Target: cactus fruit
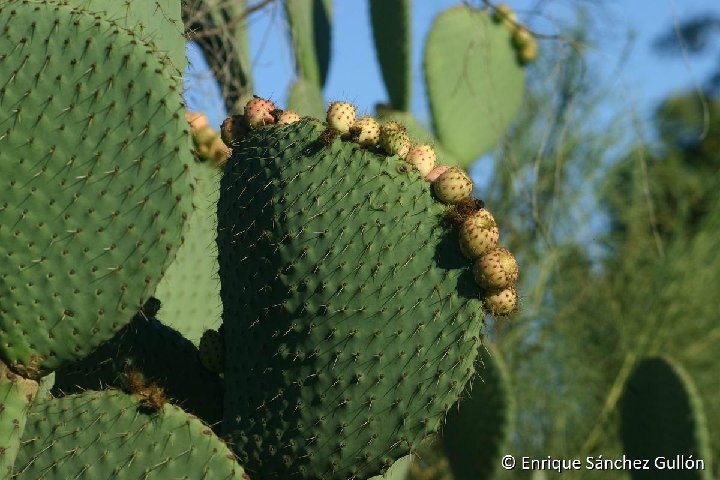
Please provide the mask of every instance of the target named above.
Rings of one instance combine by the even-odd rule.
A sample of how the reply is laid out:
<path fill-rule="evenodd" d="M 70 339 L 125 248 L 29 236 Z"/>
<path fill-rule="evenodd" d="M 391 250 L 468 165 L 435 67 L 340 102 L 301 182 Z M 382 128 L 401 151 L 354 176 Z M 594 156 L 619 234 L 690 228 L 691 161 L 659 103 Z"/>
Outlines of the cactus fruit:
<path fill-rule="evenodd" d="M 245 120 L 250 128 L 256 128 L 275 123 L 275 119 L 271 112 L 276 110 L 274 103 L 268 100 L 257 97 L 255 97 L 247 103 L 244 109 Z"/>
<path fill-rule="evenodd" d="M 432 183 L 449 169 L 449 167 L 445 165 L 441 165 L 436 167 L 429 172 L 425 177 L 426 180 Z"/>
<path fill-rule="evenodd" d="M 414 166 L 424 178 L 426 176 L 435 168 L 436 158 L 436 154 L 434 148 L 428 144 L 416 144 L 411 147 L 405 159 L 405 161 Z"/>
<path fill-rule="evenodd" d="M 277 121 L 278 124 L 291 124 L 300 121 L 301 117 L 299 114 L 293 111 L 285 110 L 278 116 Z"/>
<path fill-rule="evenodd" d="M 205 145 L 209 146 L 219 134 L 209 126 L 205 126 L 199 129 L 195 129 L 191 132 L 196 145 L 201 146 Z"/>
<path fill-rule="evenodd" d="M 494 218 L 491 213 L 484 209 L 479 209 L 466 219 L 461 226 L 459 233 L 459 242 L 461 251 L 468 259 L 472 260 L 476 259 L 492 248 L 496 247 L 499 239 L 499 231 Z"/>
<path fill-rule="evenodd" d="M 209 126 L 209 122 L 208 118 L 205 114 L 198 112 L 186 112 L 186 119 L 190 125 L 193 131 Z"/>
<path fill-rule="evenodd" d="M 518 305 L 518 296 L 516 288 L 513 285 L 499 290 L 494 290 L 487 292 L 483 298 L 485 308 L 494 316 L 506 316 L 516 312 Z"/>
<path fill-rule="evenodd" d="M 329 127 L 338 131 L 342 134 L 345 134 L 349 132 L 351 126 L 355 123 L 356 117 L 356 110 L 355 106 L 347 102 L 332 102 L 329 106 L 326 119 Z"/>
<path fill-rule="evenodd" d="M 235 143 L 240 141 L 249 131 L 249 126 L 247 121 L 243 115 L 233 115 L 228 117 L 221 123 L 220 134 L 222 140 L 228 147 L 232 147 Z"/>
<path fill-rule="evenodd" d="M 508 4 L 502 3 L 495 8 L 493 12 L 493 20 L 498 23 L 501 23 L 507 27 L 512 29 L 515 25 L 517 21 L 517 15 Z"/>
<path fill-rule="evenodd" d="M 200 361 L 205 368 L 212 372 L 220 374 L 224 371 L 225 358 L 225 350 L 224 339 L 220 332 L 216 330 L 209 329 L 204 332 L 200 340 L 199 347 L 199 355 Z"/>
<path fill-rule="evenodd" d="M 414 181 L 381 156 L 347 142 L 334 141 L 327 146 L 317 140 L 325 127 L 309 119 L 291 125 L 254 130 L 235 147 L 221 179 L 217 235 L 226 348 L 224 428 L 245 466 L 263 479 L 365 478 L 377 475 L 438 427 L 473 371 L 483 317 L 480 297 L 461 293 L 478 291 L 453 238 L 455 233 L 442 217 L 447 207 L 433 200 L 424 181 Z"/>
<path fill-rule="evenodd" d="M 517 261 L 510 251 L 502 247 L 496 247 L 488 251 L 474 262 L 473 267 L 473 274 L 476 281 L 481 287 L 489 289 L 504 289 L 514 284 L 518 280 L 519 270 Z"/>
<path fill-rule="evenodd" d="M 539 53 L 539 49 L 537 41 L 533 38 L 518 50 L 518 59 L 521 64 L 527 64 L 532 62 L 537 59 Z"/>
<path fill-rule="evenodd" d="M 410 149 L 411 143 L 410 138 L 405 127 L 397 121 L 388 121 L 381 126 L 379 143 L 381 148 L 389 155 L 396 155 L 401 158 L 405 158 Z"/>
<path fill-rule="evenodd" d="M 365 116 L 355 121 L 350 128 L 349 133 L 350 140 L 362 146 L 369 147 L 377 146 L 380 138 L 380 125 L 373 117 Z"/>
<path fill-rule="evenodd" d="M 452 204 L 470 197 L 473 189 L 473 184 L 471 179 L 463 169 L 456 167 L 450 167 L 432 182 L 433 190 L 437 198 L 442 202 L 448 204 Z"/>
<path fill-rule="evenodd" d="M 512 41 L 514 46 L 518 49 L 526 45 L 534 40 L 533 36 L 526 27 L 522 26 L 518 26 L 512 30 Z"/>

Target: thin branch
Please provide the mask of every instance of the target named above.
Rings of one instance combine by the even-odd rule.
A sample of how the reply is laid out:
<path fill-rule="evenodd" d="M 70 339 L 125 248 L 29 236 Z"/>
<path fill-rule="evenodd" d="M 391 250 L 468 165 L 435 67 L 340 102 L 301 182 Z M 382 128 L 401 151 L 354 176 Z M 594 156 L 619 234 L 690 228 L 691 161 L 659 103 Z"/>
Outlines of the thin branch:
<path fill-rule="evenodd" d="M 195 40 L 214 36 L 223 34 L 236 26 L 252 14 L 262 9 L 277 0 L 261 0 L 254 5 L 248 7 L 246 10 L 236 17 L 230 20 L 225 24 L 215 28 L 198 32 L 190 32 L 190 40 Z"/>

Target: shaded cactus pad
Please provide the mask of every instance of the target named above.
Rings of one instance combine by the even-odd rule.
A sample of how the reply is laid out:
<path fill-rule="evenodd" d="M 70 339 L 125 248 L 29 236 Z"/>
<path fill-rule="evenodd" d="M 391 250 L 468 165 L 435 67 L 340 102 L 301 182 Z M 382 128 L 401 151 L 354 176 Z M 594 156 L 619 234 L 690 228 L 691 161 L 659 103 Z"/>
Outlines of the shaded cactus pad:
<path fill-rule="evenodd" d="M 0 358 L 15 370 L 34 378 L 71 360 L 82 358 L 131 319 L 133 313 L 155 287 L 181 241 L 183 221 L 192 207 L 187 167 L 192 160 L 188 130 L 178 88 L 153 50 L 138 40 L 135 34 L 109 21 L 60 2 L 0 2 L 0 127 L 0 338 Z"/>
<path fill-rule="evenodd" d="M 429 184 L 396 157 L 384 157 L 337 138 L 329 145 L 319 140 L 324 126 L 305 119 L 292 125 L 263 127 L 236 143 L 222 179 L 218 209 L 218 243 L 226 348 L 226 393 L 224 430 L 231 434 L 243 464 L 263 478 L 366 478 L 381 472 L 436 428 L 473 373 L 483 316 L 477 288 L 458 247 L 457 233 L 442 221 L 443 206 L 433 199 Z"/>
<path fill-rule="evenodd" d="M 712 478 L 711 453 L 706 423 L 701 399 L 691 378 L 676 361 L 661 357 L 651 357 L 640 361 L 626 383 L 621 402 L 621 428 L 624 451 L 630 458 L 651 459 L 650 470 L 632 470 L 632 478 L 660 480 L 667 479 L 708 480 Z M 685 469 L 655 469 L 654 458 L 663 457 L 674 462 L 679 455 L 696 460 L 705 460 L 705 470 Z"/>
<path fill-rule="evenodd" d="M 35 404 L 30 411 L 21 449 L 15 464 L 16 478 L 20 480 L 35 480 L 43 478 L 83 478 L 104 479 L 115 478 L 145 480 L 185 479 L 226 480 L 247 478 L 227 446 L 213 434 L 209 427 L 177 407 L 167 404 L 159 411 L 150 413 L 139 409 L 137 398 L 118 391 L 90 392 L 74 395 Z"/>

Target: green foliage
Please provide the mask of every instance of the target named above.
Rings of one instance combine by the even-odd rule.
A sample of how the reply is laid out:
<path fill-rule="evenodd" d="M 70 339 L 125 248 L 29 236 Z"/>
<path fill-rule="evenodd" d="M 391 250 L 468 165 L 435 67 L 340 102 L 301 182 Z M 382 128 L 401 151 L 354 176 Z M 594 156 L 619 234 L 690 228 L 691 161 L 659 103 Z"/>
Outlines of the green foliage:
<path fill-rule="evenodd" d="M 14 114 L 3 118 L 0 128 L 0 177 L 4 181 L 0 214 L 0 270 L 4 272 L 0 288 L 3 309 L 0 318 L 0 358 L 16 371 L 35 378 L 72 360 L 82 358 L 128 322 L 137 306 L 151 293 L 181 242 L 183 223 L 191 208 L 189 198 L 183 194 L 189 187 L 190 140 L 177 86 L 163 58 L 134 34 L 101 17 L 54 2 L 13 2 L 0 4 L 2 36 L 0 40 L 0 84 L 4 85 L 0 108 Z"/>
<path fill-rule="evenodd" d="M 370 0 L 369 4 L 376 52 L 392 109 L 409 112 L 411 104 L 412 84 L 412 71 L 411 67 L 412 53 L 412 33 L 411 2 L 407 0 Z"/>
<path fill-rule="evenodd" d="M 336 138 L 329 146 L 318 140 L 323 126 L 308 120 L 288 126 L 268 127 L 251 133 L 236 145 L 221 182 L 218 210 L 218 243 L 226 350 L 226 393 L 224 431 L 230 433 L 245 466 L 266 478 L 373 476 L 437 428 L 470 376 L 479 343 L 482 309 L 477 288 L 457 245 L 457 233 L 440 218 L 445 208 L 433 199 L 429 184 L 414 172 L 405 172 L 397 158 L 382 156 Z M 253 376 L 262 372 L 261 383 Z"/>
<path fill-rule="evenodd" d="M 59 478 L 78 478 L 82 476 L 93 478 L 157 479 L 182 478 L 207 479 L 244 479 L 244 471 L 236 462 L 228 447 L 202 422 L 177 407 L 165 403 L 156 410 L 143 406 L 140 394 L 128 395 L 118 391 L 108 390 L 103 392 L 89 392 L 36 403 L 29 412 L 21 451 L 16 460 L 16 479 L 21 480 L 34 480 L 45 477 L 50 471 Z"/>
<path fill-rule="evenodd" d="M 622 436 L 626 454 L 629 458 L 652 459 L 662 457 L 675 462 L 677 456 L 709 462 L 710 458 L 706 421 L 703 413 L 702 402 L 690 377 L 677 363 L 667 358 L 653 357 L 642 359 L 634 369 L 625 386 L 621 403 Z M 673 470 L 656 470 L 653 465 L 650 470 L 632 470 L 632 479 L 713 479 L 710 466 L 706 464 L 703 470 L 683 469 L 684 461 Z"/>
<path fill-rule="evenodd" d="M 440 142 L 458 158 L 461 165 L 468 166 L 489 149 L 495 147 L 506 131 L 522 103 L 524 88 L 524 74 L 511 43 L 511 33 L 503 24 L 494 24 L 487 12 L 464 6 L 456 6 L 440 14 L 433 24 L 426 43 L 424 57 L 424 69 L 428 97 L 434 129 Z"/>

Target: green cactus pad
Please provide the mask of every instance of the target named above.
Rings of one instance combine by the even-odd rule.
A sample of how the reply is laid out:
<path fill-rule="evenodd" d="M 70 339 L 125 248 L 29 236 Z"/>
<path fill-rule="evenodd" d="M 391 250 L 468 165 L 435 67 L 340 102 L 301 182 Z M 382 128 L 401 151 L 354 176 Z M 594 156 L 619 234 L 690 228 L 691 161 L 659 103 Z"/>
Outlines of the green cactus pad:
<path fill-rule="evenodd" d="M 630 472 L 634 480 L 662 480 L 667 479 L 708 480 L 712 479 L 711 452 L 708 432 L 701 399 L 691 378 L 678 363 L 668 358 L 660 357 L 651 357 L 640 361 L 626 383 L 621 402 L 621 430 L 625 453 L 629 458 L 651 459 L 650 470 L 637 469 Z M 695 460 L 705 460 L 705 470 L 687 469 L 655 469 L 654 460 L 660 456 L 674 462 L 679 455 Z"/>
<path fill-rule="evenodd" d="M 424 71 L 433 125 L 438 138 L 443 145 L 457 156 L 463 166 L 468 166 L 488 150 L 495 147 L 504 134 L 521 105 L 524 89 L 524 75 L 522 67 L 517 63 L 515 51 L 511 44 L 511 33 L 505 26 L 494 23 L 486 12 L 462 5 L 448 10 L 437 17 L 428 36 L 424 56 Z"/>
<path fill-rule="evenodd" d="M 20 446 L 20 442 L 25 426 L 29 408 L 38 391 L 38 382 L 23 378 L 10 371 L 5 364 L 0 361 L 0 479 L 10 478 L 13 470 L 13 465 Z"/>
<path fill-rule="evenodd" d="M 131 320 L 134 311 L 154 289 L 181 241 L 183 222 L 191 209 L 188 174 L 191 142 L 178 88 L 152 49 L 112 22 L 64 5 L 48 2 L 14 2 L 0 4 L 0 113 L 0 259 L 0 359 L 25 376 L 36 378 L 68 361 L 83 357 Z"/>
<path fill-rule="evenodd" d="M 197 349 L 179 333 L 152 317 L 147 319 L 138 314 L 133 321 L 86 358 L 58 370 L 53 391 L 57 395 L 81 392 L 85 390 L 100 389 L 108 386 L 123 388 L 127 386 L 126 373 L 131 369 L 140 372 L 146 381 L 155 383 L 164 389 L 166 395 L 189 412 L 202 418 L 206 423 L 213 425 L 222 421 L 222 407 L 223 387 L 219 377 L 205 369 L 200 362 Z"/>
<path fill-rule="evenodd" d="M 314 84 L 302 78 L 298 78 L 293 84 L 289 93 L 287 105 L 289 110 L 294 111 L 303 116 L 310 116 L 320 118 L 324 118 L 326 114 L 325 104 L 321 89 Z"/>
<path fill-rule="evenodd" d="M 394 462 L 384 474 L 372 477 L 368 480 L 404 480 L 407 478 L 413 459 L 413 455 L 407 455 L 400 458 Z"/>
<path fill-rule="evenodd" d="M 442 443 L 450 464 L 455 480 L 472 480 L 490 478 L 500 464 L 500 456 L 506 452 L 505 448 L 509 433 L 514 411 L 509 384 L 509 375 L 498 351 L 493 348 L 486 350 L 482 347 L 478 360 L 478 373 L 466 398 L 460 401 L 459 408 L 453 408 L 448 415 L 442 431 Z"/>
<path fill-rule="evenodd" d="M 222 177 L 218 210 L 218 243 L 226 350 L 226 392 L 224 430 L 230 434 L 243 463 L 262 478 L 362 478 L 377 475 L 438 426 L 474 371 L 483 317 L 482 306 L 467 263 L 459 251 L 457 233 L 440 218 L 446 209 L 432 198 L 429 184 L 396 157 L 383 157 L 337 138 L 328 146 L 320 138 L 325 125 L 305 119 L 292 125 L 260 128 L 238 142 Z"/>
<path fill-rule="evenodd" d="M 184 26 L 181 16 L 181 3 L 177 0 L 70 0 L 68 3 L 89 12 L 100 13 L 106 18 L 115 22 L 121 26 L 134 31 L 144 43 L 154 46 L 159 54 L 167 54 L 176 71 L 172 74 L 179 80 L 187 65 L 186 52 L 186 39 L 184 35 Z"/>
<path fill-rule="evenodd" d="M 397 110 L 404 111 L 410 110 L 412 87 L 412 70 L 411 65 L 412 47 L 412 31 L 411 2 L 407 0 L 370 0 L 369 5 L 376 52 L 384 81 L 392 107 Z"/>
<path fill-rule="evenodd" d="M 35 403 L 29 413 L 22 447 L 15 464 L 17 480 L 37 480 L 43 478 L 72 479 L 76 478 L 101 479 L 120 478 L 130 480 L 201 479 L 210 480 L 248 479 L 228 448 L 205 424 L 179 408 L 167 403 L 157 412 L 148 411 L 139 404 L 138 398 L 115 390 L 100 392 L 91 392 Z"/>
<path fill-rule="evenodd" d="M 314 84 L 320 89 L 324 86 L 329 68 L 331 48 L 331 18 L 332 4 L 331 0 L 284 0 L 285 12 L 288 21 L 295 54 L 296 68 L 299 76 Z"/>
<path fill-rule="evenodd" d="M 162 309 L 158 317 L 163 322 L 181 333 L 197 346 L 204 330 L 211 328 L 215 329 L 220 326 L 222 309 L 219 293 L 219 284 L 216 247 L 215 242 L 217 222 L 216 216 L 220 171 L 207 163 L 195 162 L 191 166 L 190 174 L 194 185 L 193 202 L 196 208 L 188 219 L 184 242 L 178 251 L 174 260 L 159 283 L 154 296 L 162 301 Z"/>

